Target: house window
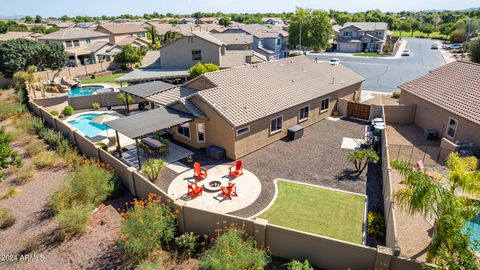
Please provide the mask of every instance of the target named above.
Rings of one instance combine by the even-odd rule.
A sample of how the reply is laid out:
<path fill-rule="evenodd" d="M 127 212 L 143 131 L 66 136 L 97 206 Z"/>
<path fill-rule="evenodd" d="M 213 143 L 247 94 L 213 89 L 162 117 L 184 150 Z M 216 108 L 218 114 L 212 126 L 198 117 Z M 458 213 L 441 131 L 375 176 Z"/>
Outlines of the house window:
<path fill-rule="evenodd" d="M 203 123 L 198 123 L 197 126 L 197 140 L 200 144 L 201 143 L 205 142 L 205 124 Z"/>
<path fill-rule="evenodd" d="M 279 38 L 277 38 L 277 45 L 280 45 L 281 43 L 281 39 Z"/>
<path fill-rule="evenodd" d="M 273 134 L 281 131 L 282 130 L 283 120 L 283 116 L 281 116 L 271 119 L 270 132 L 270 134 Z"/>
<path fill-rule="evenodd" d="M 200 61 L 202 60 L 201 51 L 202 50 L 192 50 L 192 60 L 196 61 Z"/>
<path fill-rule="evenodd" d="M 453 140 L 453 139 L 455 136 L 458 125 L 458 120 L 454 119 L 450 117 L 449 116 L 449 121 L 447 126 L 446 135 L 449 138 Z"/>
<path fill-rule="evenodd" d="M 194 40 L 193 37 L 189 36 L 187 39 L 188 43 L 193 43 Z"/>
<path fill-rule="evenodd" d="M 139 33 L 138 37 L 144 38 L 146 35 L 145 33 Z"/>
<path fill-rule="evenodd" d="M 84 40 L 86 41 L 86 44 L 90 44 L 91 42 L 91 40 L 89 39 Z"/>
<path fill-rule="evenodd" d="M 382 36 L 382 32 L 380 31 L 376 31 L 375 34 L 377 36 Z"/>
<path fill-rule="evenodd" d="M 321 103 L 320 113 L 322 113 L 328 111 L 329 107 L 329 98 L 326 98 L 322 100 Z"/>
<path fill-rule="evenodd" d="M 80 45 L 79 40 L 73 40 L 73 43 L 75 47 L 81 46 Z"/>
<path fill-rule="evenodd" d="M 348 31 L 347 31 L 345 32 L 344 33 L 344 37 L 351 37 L 352 36 L 352 32 Z"/>
<path fill-rule="evenodd" d="M 309 105 L 306 106 L 301 108 L 300 107 L 299 114 L 299 122 L 301 122 L 307 120 L 309 116 Z"/>
<path fill-rule="evenodd" d="M 66 47 L 72 47 L 73 45 L 72 46 L 72 41 L 66 41 L 65 44 L 66 42 Z"/>
<path fill-rule="evenodd" d="M 236 136 L 240 136 L 245 134 L 249 132 L 250 130 L 250 126 L 245 126 L 247 127 L 243 127 L 236 130 Z"/>
<path fill-rule="evenodd" d="M 187 138 L 190 139 L 190 128 L 188 123 L 187 123 L 177 126 L 177 133 L 182 136 Z"/>

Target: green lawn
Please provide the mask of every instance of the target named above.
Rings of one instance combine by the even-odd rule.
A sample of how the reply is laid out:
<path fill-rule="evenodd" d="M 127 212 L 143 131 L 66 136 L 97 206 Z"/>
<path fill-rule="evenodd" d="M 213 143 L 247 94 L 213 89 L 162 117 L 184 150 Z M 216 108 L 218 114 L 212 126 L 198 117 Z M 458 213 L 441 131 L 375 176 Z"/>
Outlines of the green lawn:
<path fill-rule="evenodd" d="M 368 53 L 364 52 L 362 53 L 355 53 L 352 55 L 357 56 L 372 57 L 381 57 L 383 56 L 377 53 Z"/>
<path fill-rule="evenodd" d="M 269 223 L 330 237 L 359 244 L 362 244 L 362 236 L 365 206 L 365 197 L 348 193 L 286 181 L 278 181 L 278 193 L 275 201 L 271 207 L 259 217 L 268 220 Z"/>
<path fill-rule="evenodd" d="M 84 84 L 106 83 L 113 84 L 118 84 L 115 80 L 120 77 L 126 74 L 127 73 L 120 72 L 122 73 L 116 73 L 111 75 L 103 76 L 98 76 L 94 79 L 87 79 L 81 80 L 81 83 Z"/>
<path fill-rule="evenodd" d="M 441 34 L 441 33 L 437 31 L 432 33 L 429 35 L 423 32 L 419 31 L 414 31 L 412 37 L 412 33 L 411 31 L 407 32 L 394 31 L 393 36 L 398 37 L 406 37 L 404 38 L 413 37 L 427 38 L 438 39 L 442 39 L 446 40 L 448 39 L 448 35 Z"/>

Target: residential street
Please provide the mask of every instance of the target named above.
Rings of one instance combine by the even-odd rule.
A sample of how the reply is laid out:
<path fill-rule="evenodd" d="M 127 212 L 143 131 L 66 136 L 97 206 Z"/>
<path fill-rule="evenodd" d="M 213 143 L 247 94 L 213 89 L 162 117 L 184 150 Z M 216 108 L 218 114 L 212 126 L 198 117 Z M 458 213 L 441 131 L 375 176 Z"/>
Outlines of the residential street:
<path fill-rule="evenodd" d="M 324 54 L 309 54 L 308 56 L 314 59 L 316 58 L 321 61 L 328 61 L 334 57 L 341 59 L 341 64 L 351 69 L 366 78 L 366 80 L 363 85 L 364 90 L 383 92 L 394 92 L 400 84 L 410 80 L 415 79 L 427 73 L 431 70 L 445 63 L 439 51 L 430 49 L 434 41 L 429 39 L 407 38 L 408 42 L 406 48 L 411 50 L 411 55 L 398 58 L 351 57 L 347 56 L 340 56 L 334 53 L 326 55 Z"/>

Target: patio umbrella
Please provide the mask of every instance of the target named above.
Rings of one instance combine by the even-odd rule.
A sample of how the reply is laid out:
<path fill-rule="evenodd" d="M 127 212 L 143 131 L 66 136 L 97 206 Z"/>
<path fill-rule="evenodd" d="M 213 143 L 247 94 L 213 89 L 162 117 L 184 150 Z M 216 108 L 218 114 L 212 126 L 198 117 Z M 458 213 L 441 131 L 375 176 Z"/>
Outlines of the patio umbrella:
<path fill-rule="evenodd" d="M 114 120 L 119 118 L 116 116 L 115 116 L 108 114 L 105 114 L 98 116 L 92 119 L 92 122 L 99 124 L 104 124 L 106 122 Z M 106 129 L 107 134 L 106 134 L 108 138 L 108 130 L 109 128 Z"/>

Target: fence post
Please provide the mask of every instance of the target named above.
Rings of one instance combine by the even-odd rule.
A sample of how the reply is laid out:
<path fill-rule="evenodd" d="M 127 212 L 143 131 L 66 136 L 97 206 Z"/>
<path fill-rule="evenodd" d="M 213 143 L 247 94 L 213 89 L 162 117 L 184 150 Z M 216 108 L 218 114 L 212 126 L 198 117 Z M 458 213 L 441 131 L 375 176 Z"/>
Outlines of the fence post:
<path fill-rule="evenodd" d="M 379 270 L 389 270 L 392 257 L 392 250 L 389 248 L 382 246 L 377 246 L 377 252 L 374 269 Z"/>
<path fill-rule="evenodd" d="M 183 213 L 183 206 L 185 205 L 185 201 L 181 200 L 175 200 L 174 203 L 175 207 L 174 211 L 175 210 L 177 214 L 177 219 L 178 225 L 177 223 L 178 230 L 182 233 L 186 232 L 185 231 L 185 217 Z"/>
<path fill-rule="evenodd" d="M 268 220 L 259 218 L 256 218 L 254 221 L 254 238 L 256 242 L 257 247 L 264 248 L 266 248 L 266 225 L 268 224 Z"/>

